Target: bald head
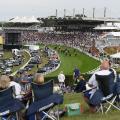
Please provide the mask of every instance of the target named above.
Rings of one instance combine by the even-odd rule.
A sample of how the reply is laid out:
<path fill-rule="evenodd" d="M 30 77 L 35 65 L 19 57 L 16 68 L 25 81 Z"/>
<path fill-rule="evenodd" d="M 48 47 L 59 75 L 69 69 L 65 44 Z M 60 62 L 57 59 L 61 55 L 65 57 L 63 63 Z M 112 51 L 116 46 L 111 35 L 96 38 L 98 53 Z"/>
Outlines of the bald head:
<path fill-rule="evenodd" d="M 100 69 L 103 70 L 108 70 L 110 66 L 109 63 L 109 61 L 108 60 L 104 60 L 101 64 Z"/>

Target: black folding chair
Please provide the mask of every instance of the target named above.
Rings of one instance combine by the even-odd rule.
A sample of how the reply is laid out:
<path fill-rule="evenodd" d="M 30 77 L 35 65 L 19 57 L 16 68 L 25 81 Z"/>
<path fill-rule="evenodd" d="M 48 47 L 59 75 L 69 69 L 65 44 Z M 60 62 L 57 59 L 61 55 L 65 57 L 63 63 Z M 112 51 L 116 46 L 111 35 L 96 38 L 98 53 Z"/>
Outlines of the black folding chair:
<path fill-rule="evenodd" d="M 114 104 L 117 97 L 114 93 L 115 87 L 114 89 L 115 85 L 113 78 L 113 73 L 112 73 L 108 75 L 97 75 L 96 73 L 96 79 L 98 83 L 99 88 L 103 96 L 100 100 L 100 104 L 98 110 L 99 111 L 101 111 L 103 113 L 107 113 L 111 108 L 112 107 L 113 107 L 118 110 L 120 111 L 120 108 L 118 107 Z M 106 105 L 107 104 L 109 105 Z"/>
<path fill-rule="evenodd" d="M 1 90 L 0 93 L 0 117 L 4 117 L 7 116 L 8 117 L 7 120 L 11 120 L 11 118 L 15 113 L 16 120 L 18 120 L 18 111 L 22 109 L 23 107 L 24 109 L 24 106 L 19 100 L 14 98 L 13 95 L 13 90 L 11 86 L 10 88 L 4 89 L 6 90 Z"/>
<path fill-rule="evenodd" d="M 31 84 L 32 88 L 33 102 L 29 107 L 27 113 L 28 116 L 32 114 L 34 114 L 38 112 L 42 113 L 45 115 L 41 118 L 42 120 L 46 118 L 46 117 L 52 120 L 54 120 L 59 119 L 59 115 L 58 113 L 56 118 L 55 116 L 49 114 L 50 112 L 51 114 L 50 109 L 57 105 L 61 104 L 63 101 L 63 96 L 59 95 L 60 94 L 53 93 L 53 80 L 51 80 L 46 83 L 39 85 L 35 83 L 33 83 Z M 57 106 L 57 110 L 58 112 L 58 108 Z"/>

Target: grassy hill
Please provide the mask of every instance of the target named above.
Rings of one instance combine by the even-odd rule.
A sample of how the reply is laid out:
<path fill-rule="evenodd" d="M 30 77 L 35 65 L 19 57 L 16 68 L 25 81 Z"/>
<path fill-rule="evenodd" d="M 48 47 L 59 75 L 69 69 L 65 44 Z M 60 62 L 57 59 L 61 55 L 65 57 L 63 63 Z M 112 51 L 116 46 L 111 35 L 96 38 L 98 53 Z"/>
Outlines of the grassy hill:
<path fill-rule="evenodd" d="M 74 67 L 76 66 L 80 69 L 81 73 L 84 73 L 96 68 L 97 67 L 99 66 L 100 62 L 88 56 L 73 48 L 68 47 L 64 46 L 52 45 L 50 45 L 51 48 L 56 50 L 58 53 L 60 57 L 61 63 L 61 64 L 60 68 L 56 71 L 48 75 L 49 76 L 56 76 L 58 75 L 60 71 L 64 71 L 64 74 L 67 75 L 72 75 L 73 73 Z"/>

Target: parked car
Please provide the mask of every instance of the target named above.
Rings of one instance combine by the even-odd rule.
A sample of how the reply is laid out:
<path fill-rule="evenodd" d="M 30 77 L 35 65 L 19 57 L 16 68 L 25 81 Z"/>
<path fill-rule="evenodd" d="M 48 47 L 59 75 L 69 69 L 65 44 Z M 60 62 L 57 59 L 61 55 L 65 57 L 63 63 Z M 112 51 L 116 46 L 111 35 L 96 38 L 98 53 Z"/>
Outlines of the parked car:
<path fill-rule="evenodd" d="M 11 61 L 6 61 L 5 65 L 6 63 L 6 66 L 11 67 L 13 66 L 13 62 Z"/>
<path fill-rule="evenodd" d="M 15 66 L 19 66 L 20 65 L 19 61 L 15 61 L 13 65 Z"/>
<path fill-rule="evenodd" d="M 11 68 L 7 68 L 2 72 L 5 74 L 10 74 L 12 72 Z"/>

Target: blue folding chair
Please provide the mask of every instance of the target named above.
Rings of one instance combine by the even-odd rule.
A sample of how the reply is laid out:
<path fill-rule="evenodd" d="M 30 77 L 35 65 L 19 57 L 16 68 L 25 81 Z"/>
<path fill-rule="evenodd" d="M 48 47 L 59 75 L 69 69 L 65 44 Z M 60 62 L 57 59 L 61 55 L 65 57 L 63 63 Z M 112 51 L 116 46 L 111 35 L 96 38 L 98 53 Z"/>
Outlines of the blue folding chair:
<path fill-rule="evenodd" d="M 112 107 L 113 107 L 118 110 L 120 111 L 120 108 L 118 107 L 114 104 L 116 100 L 117 97 L 115 93 L 114 95 L 115 89 L 115 84 L 113 78 L 113 73 L 112 73 L 108 75 L 97 75 L 96 73 L 96 79 L 98 83 L 99 89 L 96 93 L 98 92 L 99 96 L 97 98 L 97 103 L 101 102 L 100 103 L 99 105 L 98 103 L 99 109 L 98 107 L 98 111 L 101 111 L 103 113 L 107 113 L 111 108 Z M 96 99 L 94 94 L 93 97 L 91 101 L 92 102 Z M 108 104 L 107 106 L 105 105 Z"/>
<path fill-rule="evenodd" d="M 14 116 L 16 120 L 18 120 L 18 111 L 22 109 L 23 107 L 24 109 L 24 106 L 19 100 L 14 98 L 13 95 L 13 91 L 12 87 L 5 89 L 0 91 L 0 115 L 1 119 L 5 117 L 8 117 L 7 120 L 11 120 L 11 118 L 15 113 L 15 116 Z"/>
<path fill-rule="evenodd" d="M 62 104 L 63 102 L 63 96 L 56 93 L 53 93 L 53 80 L 51 80 L 46 83 L 39 85 L 35 83 L 32 83 L 31 86 L 32 86 L 33 104 L 32 102 L 28 109 L 27 114 L 29 116 L 33 114 L 36 114 L 37 112 L 45 114 L 44 115 L 43 118 L 41 115 L 41 119 L 43 120 L 47 118 L 46 117 L 52 120 L 60 119 L 59 118 L 59 112 L 56 117 L 52 115 L 48 114 L 50 113 L 50 109 L 57 105 Z M 57 106 L 57 110 L 58 112 L 58 108 Z"/>

